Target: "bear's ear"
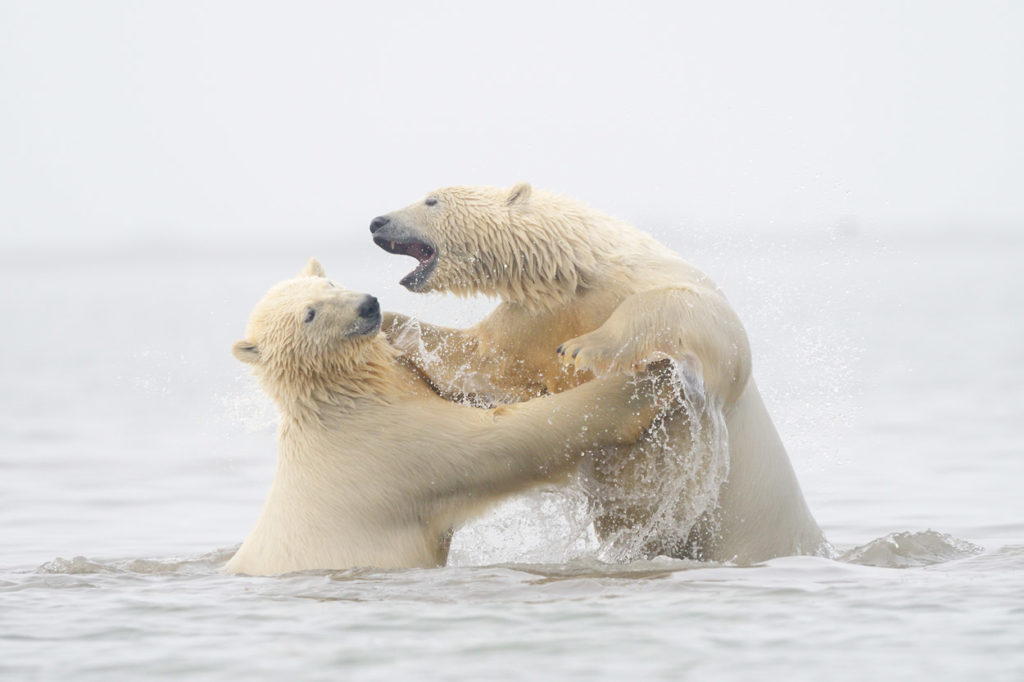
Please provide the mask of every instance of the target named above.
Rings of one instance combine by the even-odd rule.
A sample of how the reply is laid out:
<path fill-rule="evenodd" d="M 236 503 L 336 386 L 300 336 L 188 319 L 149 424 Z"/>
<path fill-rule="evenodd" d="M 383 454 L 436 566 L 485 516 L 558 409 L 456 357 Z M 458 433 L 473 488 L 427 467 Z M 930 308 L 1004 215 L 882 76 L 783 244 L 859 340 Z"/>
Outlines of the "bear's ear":
<path fill-rule="evenodd" d="M 232 348 L 233 355 L 242 362 L 249 364 L 257 364 L 261 356 L 260 351 L 257 345 L 247 340 L 243 340 L 235 343 Z"/>
<path fill-rule="evenodd" d="M 325 270 L 319 261 L 315 258 L 311 258 L 303 269 L 298 274 L 299 277 L 303 276 L 326 277 Z"/>
<path fill-rule="evenodd" d="M 532 186 L 527 182 L 520 182 L 513 186 L 506 200 L 506 205 L 511 206 L 518 204 L 525 204 L 529 199 L 532 192 Z"/>

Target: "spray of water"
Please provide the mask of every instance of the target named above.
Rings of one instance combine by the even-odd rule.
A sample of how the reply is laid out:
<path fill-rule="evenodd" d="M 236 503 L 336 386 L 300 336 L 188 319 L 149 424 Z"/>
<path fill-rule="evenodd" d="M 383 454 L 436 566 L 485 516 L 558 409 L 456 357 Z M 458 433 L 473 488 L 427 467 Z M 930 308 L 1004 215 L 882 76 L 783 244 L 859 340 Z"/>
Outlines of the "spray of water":
<path fill-rule="evenodd" d="M 600 454 L 589 460 L 584 468 L 581 483 L 591 504 L 591 511 L 600 541 L 598 556 L 602 561 L 621 562 L 660 556 L 700 556 L 702 545 L 716 532 L 714 511 L 717 506 L 719 491 L 729 472 L 728 435 L 720 403 L 705 392 L 701 374 L 694 365 L 686 361 L 670 360 L 670 376 L 675 390 L 663 397 L 662 410 L 665 416 L 657 421 L 637 445 Z"/>
<path fill-rule="evenodd" d="M 429 347 L 424 340 L 420 323 L 417 319 L 413 318 L 393 330 L 391 341 L 396 347 L 406 350 L 415 349 L 412 353 L 417 359 L 418 364 L 432 377 L 435 373 L 446 376 L 446 392 L 451 394 L 452 398 L 469 405 L 478 407 L 517 401 L 516 396 L 496 392 L 485 376 L 482 376 L 471 368 L 462 366 L 452 366 L 444 356 L 449 347 L 442 343 L 433 348 Z"/>
<path fill-rule="evenodd" d="M 587 459 L 572 485 L 519 498 L 460 531 L 453 546 L 453 556 L 458 562 L 565 561 L 587 554 L 607 562 L 623 562 L 660 556 L 700 556 L 702 546 L 716 532 L 714 515 L 720 489 L 729 472 L 728 436 L 721 404 L 706 393 L 699 367 L 689 360 L 667 359 L 673 391 L 663 394 L 662 416 L 637 445 L 599 451 Z M 418 322 L 413 320 L 396 331 L 395 345 L 412 350 L 428 373 L 445 365 L 444 347 L 429 348 L 424 342 Z M 469 404 L 506 401 L 514 398 L 496 395 L 485 379 L 463 366 L 447 376 L 452 387 Z"/>
<path fill-rule="evenodd" d="M 594 452 L 568 484 L 519 496 L 459 530 L 452 544 L 451 563 L 458 565 L 519 562 L 561 562 L 586 557 L 617 563 L 664 556 L 700 556 L 701 545 L 716 533 L 714 512 L 721 487 L 729 472 L 728 435 L 720 403 L 706 393 L 699 368 L 691 361 L 666 359 L 671 389 L 660 394 L 662 414 L 638 444 Z M 250 430 L 262 430 L 275 423 L 276 411 L 251 377 L 245 376 L 233 393 L 221 399 L 231 420 Z M 395 330 L 394 344 L 400 348 L 414 349 L 419 363 L 428 373 L 445 365 L 444 347 L 427 347 L 416 319 Z M 485 379 L 468 368 L 458 368 L 447 378 L 465 403 L 475 405 L 513 399 L 495 394 Z"/>
<path fill-rule="evenodd" d="M 240 371 L 236 379 L 234 390 L 219 397 L 228 423 L 239 425 L 245 432 L 253 432 L 271 430 L 277 425 L 278 415 L 274 403 L 261 388 L 257 379 L 249 372 Z"/>

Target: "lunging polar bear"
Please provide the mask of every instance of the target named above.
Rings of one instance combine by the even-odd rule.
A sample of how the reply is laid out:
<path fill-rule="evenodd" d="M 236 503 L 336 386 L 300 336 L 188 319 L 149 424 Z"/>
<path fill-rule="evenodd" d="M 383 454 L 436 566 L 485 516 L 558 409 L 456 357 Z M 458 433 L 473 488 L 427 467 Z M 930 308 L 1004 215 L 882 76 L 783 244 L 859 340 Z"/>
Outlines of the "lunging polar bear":
<path fill-rule="evenodd" d="M 280 414 L 278 463 L 275 478 L 257 523 L 225 569 L 230 572 L 263 575 L 313 569 L 339 569 L 358 566 L 388 568 L 444 565 L 452 528 L 499 498 L 568 473 L 588 449 L 636 441 L 655 417 L 669 385 L 650 376 L 636 380 L 620 375 L 554 396 L 487 410 L 454 404 L 438 397 L 420 375 L 380 333 L 381 315 L 376 298 L 340 288 L 325 277 L 322 267 L 313 259 L 297 277 L 274 286 L 252 312 L 244 339 L 233 346 L 234 356 L 252 365 L 265 390 L 275 400 Z"/>
<path fill-rule="evenodd" d="M 462 295 L 484 294 L 500 297 L 500 306 L 477 324 L 465 330 L 437 327 L 394 314 L 385 316 L 385 330 L 433 381 L 447 393 L 500 403 L 569 390 L 597 376 L 635 370 L 667 356 L 690 370 L 689 408 L 666 420 L 663 431 L 633 447 L 606 452 L 592 462 L 586 483 L 595 511 L 595 526 L 605 542 L 627 548 L 620 556 L 661 554 L 723 561 L 752 562 L 783 555 L 828 553 L 829 547 L 807 507 L 787 455 L 751 375 L 751 354 L 745 329 L 720 289 L 706 276 L 645 233 L 576 201 L 522 184 L 510 188 L 452 187 L 436 191 L 406 208 L 375 218 L 370 227 L 375 244 L 392 253 L 415 256 L 420 264 L 400 282 L 415 292 L 447 291 Z"/>

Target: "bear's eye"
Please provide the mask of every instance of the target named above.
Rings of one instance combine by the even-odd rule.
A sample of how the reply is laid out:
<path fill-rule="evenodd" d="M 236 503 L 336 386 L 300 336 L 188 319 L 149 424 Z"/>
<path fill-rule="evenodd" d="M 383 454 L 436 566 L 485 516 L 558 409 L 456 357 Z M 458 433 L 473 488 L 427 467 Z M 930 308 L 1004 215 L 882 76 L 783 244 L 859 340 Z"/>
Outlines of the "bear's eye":
<path fill-rule="evenodd" d="M 429 206 L 433 206 L 437 204 L 438 200 L 434 197 L 430 197 L 425 200 L 425 205 Z"/>
<path fill-rule="evenodd" d="M 304 323 L 311 323 L 314 319 L 316 315 L 315 309 L 309 307 L 304 318 Z"/>

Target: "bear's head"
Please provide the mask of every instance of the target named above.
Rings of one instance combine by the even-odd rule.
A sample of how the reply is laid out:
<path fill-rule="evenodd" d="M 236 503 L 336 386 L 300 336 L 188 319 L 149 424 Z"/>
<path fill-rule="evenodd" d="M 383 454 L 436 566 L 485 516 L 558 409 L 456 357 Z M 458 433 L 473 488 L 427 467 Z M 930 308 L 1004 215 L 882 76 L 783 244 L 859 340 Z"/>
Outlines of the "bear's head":
<path fill-rule="evenodd" d="M 520 303 L 545 307 L 565 302 L 573 296 L 596 260 L 585 233 L 585 207 L 562 197 L 546 192 L 534 191 L 528 183 L 520 183 L 510 188 L 475 186 L 448 187 L 429 193 L 424 199 L 399 210 L 374 218 L 370 226 L 374 242 L 388 253 L 414 256 L 420 263 L 399 282 L 414 292 L 447 291 L 462 295 L 485 294 Z"/>
<path fill-rule="evenodd" d="M 275 285 L 255 307 L 248 321 L 245 339 L 234 344 L 232 353 L 240 360 L 253 366 L 268 390 L 277 398 L 348 381 L 357 381 L 366 364 L 380 364 L 390 358 L 390 347 L 379 333 L 382 318 L 378 301 L 373 296 L 344 289 L 327 278 L 320 263 L 312 258 L 298 276 Z"/>

